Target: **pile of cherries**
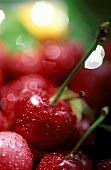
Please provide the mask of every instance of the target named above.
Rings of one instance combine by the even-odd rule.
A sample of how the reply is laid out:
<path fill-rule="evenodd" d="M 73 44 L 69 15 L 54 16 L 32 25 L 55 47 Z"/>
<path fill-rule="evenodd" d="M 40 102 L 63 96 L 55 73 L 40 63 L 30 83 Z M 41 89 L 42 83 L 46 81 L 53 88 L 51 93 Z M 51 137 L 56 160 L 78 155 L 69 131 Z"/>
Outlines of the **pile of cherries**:
<path fill-rule="evenodd" d="M 104 46 L 106 54 L 103 64 L 99 68 L 93 69 L 87 69 L 82 66 L 70 82 L 66 88 L 67 96 L 63 95 L 53 104 L 53 96 L 55 96 L 60 87 L 86 53 L 86 50 L 82 43 L 72 40 L 61 40 L 57 41 L 51 40 L 44 41 L 40 46 L 35 49 L 14 53 L 9 53 L 4 44 L 0 41 L 0 170 L 6 169 L 15 170 L 96 170 L 111 169 L 111 135 L 110 131 L 111 125 L 111 116 L 110 112 L 111 100 L 111 39 L 106 41 Z M 85 133 L 97 119 L 99 117 L 100 111 L 105 106 L 109 106 L 109 113 L 102 123 L 103 126 L 99 126 L 92 131 L 84 141 L 77 151 L 72 154 L 70 153 Z M 79 111 L 72 109 L 70 102 L 72 100 L 75 107 L 77 102 L 76 98 L 80 104 L 77 103 L 78 107 L 81 111 L 81 115 L 77 116 Z M 110 129 L 105 130 L 104 125 Z"/>

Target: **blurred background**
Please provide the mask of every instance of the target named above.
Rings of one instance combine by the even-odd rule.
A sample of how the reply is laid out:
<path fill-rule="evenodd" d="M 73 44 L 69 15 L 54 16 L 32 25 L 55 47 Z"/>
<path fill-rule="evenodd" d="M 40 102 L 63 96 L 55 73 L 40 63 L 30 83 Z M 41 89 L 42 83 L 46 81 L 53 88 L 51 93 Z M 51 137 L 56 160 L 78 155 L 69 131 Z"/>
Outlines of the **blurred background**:
<path fill-rule="evenodd" d="M 97 30 L 99 25 L 103 22 L 108 21 L 110 22 L 110 18 L 111 16 L 110 12 L 110 8 L 111 0 L 106 1 L 102 0 L 95 1 L 97 0 L 90 1 L 86 0 L 80 1 L 82 0 L 46 0 L 42 1 L 42 0 L 38 1 L 38 0 L 34 1 L 22 0 L 0 0 L 0 36 L 1 40 L 5 43 L 9 51 L 13 52 L 16 51 L 33 48 L 43 42 L 44 40 L 51 39 L 57 40 L 62 39 L 72 39 L 77 40 L 81 42 L 88 48 L 94 39 Z M 111 32 L 111 29 L 109 29 L 109 37 Z"/>

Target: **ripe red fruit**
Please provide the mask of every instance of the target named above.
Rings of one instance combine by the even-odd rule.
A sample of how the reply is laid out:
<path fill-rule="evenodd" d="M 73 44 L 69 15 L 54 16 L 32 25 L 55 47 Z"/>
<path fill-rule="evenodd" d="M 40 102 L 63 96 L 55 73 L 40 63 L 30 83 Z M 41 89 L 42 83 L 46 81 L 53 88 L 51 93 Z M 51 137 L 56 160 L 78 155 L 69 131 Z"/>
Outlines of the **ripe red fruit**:
<path fill-rule="evenodd" d="M 1 131 L 5 131 L 9 130 L 10 125 L 9 124 L 8 120 L 7 119 L 3 114 L 1 110 L 0 111 L 0 133 Z"/>
<path fill-rule="evenodd" d="M 49 170 L 53 170 L 51 169 L 56 170 L 61 170 L 65 169 L 70 170 L 84 170 L 84 168 L 81 162 L 78 160 L 71 158 L 67 158 L 64 156 L 60 154 L 54 153 L 52 153 L 46 156 L 40 161 L 39 165 L 38 165 L 36 170 L 42 170 L 40 169 Z"/>
<path fill-rule="evenodd" d="M 4 84 L 4 80 L 5 82 L 4 78 L 4 74 L 2 69 L 0 67 L 0 89 Z"/>
<path fill-rule="evenodd" d="M 42 60 L 42 74 L 49 78 L 49 79 L 53 81 L 58 85 L 59 85 L 63 82 L 80 60 L 83 57 L 85 50 L 82 44 L 79 43 L 74 41 L 69 40 L 61 41 L 53 41 L 49 40 L 51 41 L 47 41 L 42 44 L 40 50 L 39 48 L 40 57 Z"/>
<path fill-rule="evenodd" d="M 108 67 L 109 63 L 107 61 L 103 63 L 103 65 L 98 68 L 94 69 L 86 69 L 83 67 L 80 69 L 74 77 L 72 81 L 70 82 L 69 87 L 71 89 L 77 93 L 81 92 L 79 91 L 83 91 L 87 94 L 86 95 L 84 99 L 93 110 L 96 111 L 104 106 L 104 91 L 106 80 L 106 78 L 108 74 Z"/>
<path fill-rule="evenodd" d="M 33 162 L 33 157 L 32 153 L 31 153 L 27 143 L 23 137 L 19 135 L 14 132 L 6 131 L 8 132 L 0 132 L 0 170 L 6 169 L 13 170 L 17 169 L 20 170 L 22 169 L 27 170 L 32 170 Z"/>
<path fill-rule="evenodd" d="M 65 156 L 71 151 L 69 150 L 72 150 L 83 136 L 85 133 L 90 127 L 93 123 L 94 122 L 90 120 L 86 117 L 84 117 L 79 120 L 77 122 L 73 131 L 73 132 L 72 136 L 58 147 L 56 151 L 58 153 L 60 153 Z M 80 147 L 79 147 L 81 150 L 82 151 L 86 154 L 87 154 L 91 157 L 92 157 L 96 150 L 96 134 L 94 131 L 90 133 Z"/>
<path fill-rule="evenodd" d="M 102 160 L 96 165 L 96 170 L 111 170 L 111 158 L 106 159 Z"/>
<path fill-rule="evenodd" d="M 111 36 L 109 36 L 109 38 L 105 41 L 104 45 L 105 53 L 105 60 L 110 61 L 111 61 Z"/>
<path fill-rule="evenodd" d="M 1 83 L 6 82 L 7 82 L 7 77 L 6 79 L 7 75 L 6 77 L 7 62 L 7 58 L 9 57 L 9 53 L 7 48 L 4 42 L 0 40 L 0 86 L 1 88 L 1 84 L 4 85 Z M 10 61 L 7 63 L 10 64 Z"/>
<path fill-rule="evenodd" d="M 2 87 L 0 93 L 0 99 L 1 97 L 0 104 L 2 109 L 5 115 L 6 115 L 10 122 L 11 122 L 13 117 L 14 117 L 14 106 L 17 99 L 23 92 L 24 91 L 31 90 L 35 90 L 39 88 L 40 91 L 42 88 L 42 95 L 46 95 L 50 97 L 51 96 L 54 94 L 54 87 L 52 83 L 48 80 L 42 76 L 38 74 L 30 74 L 28 75 L 19 77 L 19 78 L 7 85 Z"/>
<path fill-rule="evenodd" d="M 81 118 L 81 119 L 77 121 L 76 126 L 73 133 L 72 138 L 70 141 L 70 142 L 72 145 L 73 148 L 74 144 L 78 144 L 77 143 L 82 137 L 85 133 L 90 127 L 93 123 L 94 122 L 90 120 L 86 117 L 85 117 Z M 93 131 L 92 133 L 90 133 L 81 146 L 81 149 L 85 151 L 83 152 L 87 152 L 87 153 L 95 150 L 96 146 L 95 135 Z"/>
<path fill-rule="evenodd" d="M 66 169 L 69 170 L 94 170 L 93 162 L 92 161 L 88 156 L 84 154 L 80 151 L 79 151 L 71 157 L 66 157 L 61 154 L 57 153 L 51 153 L 45 156 L 40 162 L 36 170 L 42 169 L 46 170 L 50 170 L 52 169 L 57 170 L 55 169 L 60 170 Z"/>
<path fill-rule="evenodd" d="M 40 72 L 41 66 L 40 59 L 38 53 L 39 52 L 35 49 L 33 50 L 32 48 L 32 51 L 20 52 L 18 52 L 10 54 L 9 55 L 6 60 L 6 64 L 5 69 L 4 71 L 6 76 L 6 80 L 9 81 L 15 80 L 18 76 L 21 76 L 29 74 L 36 74 Z"/>
<path fill-rule="evenodd" d="M 13 128 L 16 132 L 20 134 L 26 139 L 28 143 L 35 146 L 40 149 L 51 149 L 56 147 L 60 144 L 65 140 L 70 137 L 72 133 L 76 123 L 76 117 L 72 111 L 69 105 L 69 104 L 62 100 L 58 100 L 56 104 L 55 105 L 50 103 L 48 97 L 41 94 L 44 92 L 38 90 L 36 91 L 31 91 L 33 92 L 27 91 L 28 92 L 22 94 L 19 98 L 15 105 L 15 116 L 13 122 Z"/>
<path fill-rule="evenodd" d="M 84 168 L 84 170 L 94 170 L 93 162 L 92 159 L 91 159 L 85 154 L 81 151 L 77 151 L 74 155 L 73 159 L 77 160 L 81 162 Z"/>

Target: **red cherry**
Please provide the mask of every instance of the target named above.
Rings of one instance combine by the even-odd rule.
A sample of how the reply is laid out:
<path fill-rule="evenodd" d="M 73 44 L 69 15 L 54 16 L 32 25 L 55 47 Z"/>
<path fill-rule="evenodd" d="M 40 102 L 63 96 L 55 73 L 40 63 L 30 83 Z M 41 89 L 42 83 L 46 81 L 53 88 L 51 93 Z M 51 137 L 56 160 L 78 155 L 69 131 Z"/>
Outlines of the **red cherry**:
<path fill-rule="evenodd" d="M 28 143 L 35 146 L 40 149 L 52 149 L 56 147 L 64 141 L 71 136 L 76 123 L 76 117 L 72 111 L 69 105 L 69 104 L 62 100 L 58 100 L 56 104 L 55 105 L 50 103 L 48 97 L 42 95 L 42 91 L 36 90 L 38 91 L 26 91 L 28 92 L 22 94 L 18 99 L 15 105 L 15 114 L 13 122 L 13 128 L 16 132 L 20 134 L 26 139 Z"/>
<path fill-rule="evenodd" d="M 40 73 L 41 65 L 39 55 L 36 49 L 32 50 L 33 51 L 20 52 L 9 54 L 11 55 L 7 57 L 5 71 L 7 81 L 15 80 L 18 76 L 22 76 L 24 75 L 31 74 Z"/>
<path fill-rule="evenodd" d="M 89 156 L 85 154 L 81 151 L 77 151 L 73 156 L 73 160 L 74 159 L 79 162 L 81 162 L 81 163 L 83 166 L 85 170 L 93 170 L 93 160 L 89 158 Z M 66 157 L 70 152 L 71 151 L 65 150 L 64 151 L 64 152 L 59 150 L 59 152 L 56 152 L 63 155 Z"/>
<path fill-rule="evenodd" d="M 96 166 L 96 170 L 111 170 L 111 158 L 106 158 L 108 159 L 101 160 Z"/>
<path fill-rule="evenodd" d="M 72 81 L 70 82 L 69 87 L 71 89 L 77 93 L 81 92 L 79 91 L 83 91 L 87 94 L 86 95 L 84 99 L 93 110 L 96 111 L 102 107 L 104 106 L 104 90 L 106 82 L 106 78 L 109 73 L 108 72 L 108 67 L 109 63 L 107 61 L 103 63 L 103 65 L 98 68 L 94 69 L 86 69 L 83 67 L 80 69 L 74 77 Z"/>
<path fill-rule="evenodd" d="M 51 80 L 52 80 L 58 85 L 60 85 L 66 78 L 71 72 L 73 69 L 77 64 L 83 56 L 85 51 L 82 45 L 82 44 L 79 43 L 74 41 L 69 40 L 63 41 L 50 41 L 52 40 L 44 42 L 39 50 L 40 56 L 42 60 L 42 74 L 46 76 Z"/>
<path fill-rule="evenodd" d="M 88 119 L 89 118 L 84 117 L 82 118 L 81 119 L 77 121 L 76 126 L 74 130 L 72 139 L 71 141 L 73 142 L 70 142 L 74 144 L 73 145 L 72 147 L 73 147 L 75 142 L 75 145 L 82 137 L 85 133 L 90 127 L 93 123 L 93 122 Z M 86 139 L 83 144 L 82 143 L 81 149 L 85 151 L 84 152 L 94 151 L 96 147 L 95 136 L 94 132 L 92 132 Z"/>
<path fill-rule="evenodd" d="M 17 169 L 32 170 L 33 162 L 33 156 L 31 152 L 27 143 L 23 137 L 13 132 L 12 132 L 6 131 L 8 132 L 0 132 L 0 170 L 6 169 L 8 170 L 8 169 L 12 170 Z"/>
<path fill-rule="evenodd" d="M 71 137 L 67 140 L 62 143 L 57 149 L 56 151 L 57 153 L 61 153 L 66 156 L 66 153 L 67 155 L 70 149 L 71 151 L 74 147 L 79 141 L 85 133 L 90 127 L 93 123 L 94 122 L 88 119 L 88 118 L 84 116 L 85 117 L 83 117 L 79 120 L 77 122 L 73 131 L 73 133 Z M 91 156 L 92 156 L 96 149 L 96 138 L 95 140 L 96 135 L 93 130 L 92 134 L 91 132 L 89 136 L 88 134 L 88 136 L 85 140 L 80 147 L 80 148 L 84 153 L 89 154 L 89 152 Z"/>
<path fill-rule="evenodd" d="M 4 83 L 2 82 L 7 82 L 7 78 L 5 77 L 7 77 L 6 72 L 7 66 L 7 58 L 9 58 L 9 53 L 7 48 L 4 42 L 2 41 L 0 41 L 0 85 L 1 87 L 1 82 Z M 10 60 L 8 63 L 9 64 L 10 64 Z"/>
<path fill-rule="evenodd" d="M 81 151 L 76 151 L 78 152 L 74 154 L 74 158 L 72 159 L 75 159 L 81 162 L 85 170 L 94 170 L 93 162 L 92 159 L 91 159 L 85 154 Z"/>
<path fill-rule="evenodd" d="M 0 111 L 0 133 L 1 131 L 5 131 L 9 130 L 10 125 L 9 124 L 8 120 L 7 119 L 3 114 L 1 110 Z"/>
<path fill-rule="evenodd" d="M 4 73 L 2 69 L 0 69 L 0 88 L 4 85 L 5 81 L 5 78 L 3 77 L 5 77 Z"/>
<path fill-rule="evenodd" d="M 107 40 L 106 40 L 104 44 L 105 56 L 105 60 L 110 61 L 111 61 L 111 36 L 109 36 Z"/>
<path fill-rule="evenodd" d="M 38 165 L 36 170 L 42 170 L 40 169 L 49 170 L 53 170 L 51 169 L 56 170 L 61 170 L 65 169 L 70 170 L 84 170 L 84 168 L 81 162 L 78 160 L 72 158 L 71 160 L 71 158 L 67 158 L 64 156 L 60 154 L 54 153 L 52 153 L 46 156 L 40 161 L 39 165 Z"/>
<path fill-rule="evenodd" d="M 1 99 L 0 102 L 1 107 L 4 113 L 11 122 L 14 115 L 14 106 L 16 101 L 19 96 L 24 91 L 31 90 L 35 90 L 39 88 L 40 91 L 42 89 L 43 92 L 42 95 L 46 95 L 50 97 L 51 96 L 54 94 L 54 85 L 48 80 L 42 76 L 38 74 L 29 74 L 31 75 L 22 76 L 17 79 L 9 84 L 3 87 L 0 92 Z M 48 92 L 47 90 L 48 88 Z"/>

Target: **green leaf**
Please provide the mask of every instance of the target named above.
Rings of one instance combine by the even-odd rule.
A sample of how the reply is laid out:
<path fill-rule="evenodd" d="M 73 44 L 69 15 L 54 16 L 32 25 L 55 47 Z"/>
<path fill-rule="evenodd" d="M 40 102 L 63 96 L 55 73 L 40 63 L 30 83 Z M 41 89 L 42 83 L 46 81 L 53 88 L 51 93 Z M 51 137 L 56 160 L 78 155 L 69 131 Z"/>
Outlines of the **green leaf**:
<path fill-rule="evenodd" d="M 80 94 L 78 94 L 71 90 L 66 87 L 62 94 L 61 94 L 60 98 L 64 100 L 69 100 L 74 99 L 80 96 L 78 95 Z"/>
<path fill-rule="evenodd" d="M 86 102 L 81 98 L 80 98 L 79 94 L 74 92 L 74 91 L 71 90 L 66 87 L 64 91 L 62 93 L 60 97 L 60 99 L 67 100 L 65 101 L 69 102 L 70 105 L 74 113 L 75 114 L 76 114 L 78 120 L 82 118 L 83 114 L 87 117 L 92 120 L 95 120 L 95 117 L 93 112 Z M 54 95 L 51 100 L 53 101 L 53 99 Z M 59 87 L 57 90 L 58 92 Z"/>
<path fill-rule="evenodd" d="M 73 111 L 76 115 L 79 121 L 82 117 L 83 115 L 83 114 L 91 120 L 95 120 L 95 117 L 93 112 L 86 102 L 84 102 L 86 101 L 80 98 L 75 98 L 77 99 L 69 100 L 69 102 L 71 107 Z"/>

